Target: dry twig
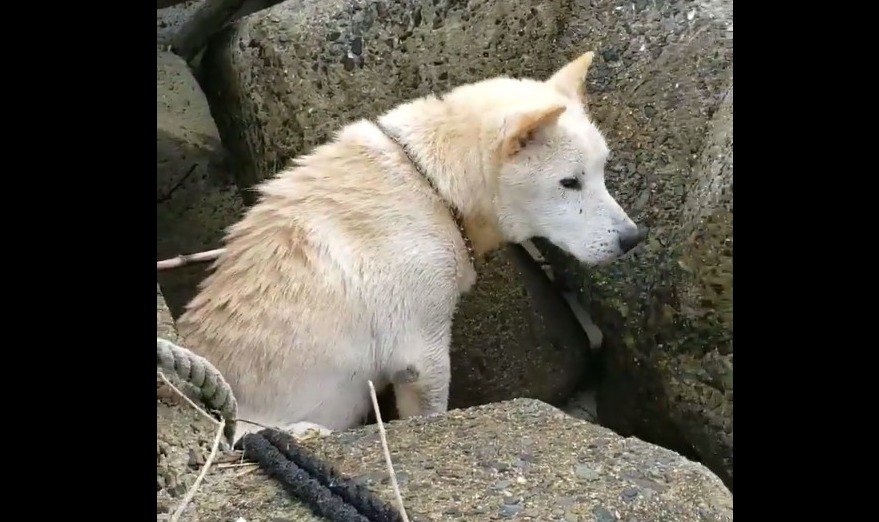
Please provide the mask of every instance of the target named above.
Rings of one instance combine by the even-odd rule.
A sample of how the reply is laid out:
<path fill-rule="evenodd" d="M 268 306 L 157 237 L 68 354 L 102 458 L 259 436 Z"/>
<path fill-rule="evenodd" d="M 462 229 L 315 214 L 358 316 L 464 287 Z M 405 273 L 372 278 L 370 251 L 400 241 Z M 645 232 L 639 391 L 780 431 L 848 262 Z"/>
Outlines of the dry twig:
<path fill-rule="evenodd" d="M 258 466 L 258 463 L 245 462 L 243 463 L 220 463 L 215 466 L 219 469 L 223 469 L 236 468 L 251 466 Z"/>
<path fill-rule="evenodd" d="M 380 412 L 376 393 L 373 382 L 370 380 L 368 383 L 378 426 L 384 455 L 392 485 L 401 515 L 404 522 L 409 522 L 409 520 L 403 504 L 402 498 L 393 466 L 386 438 L 386 434 Z"/>
<path fill-rule="evenodd" d="M 209 262 L 217 259 L 225 251 L 225 247 L 213 250 L 185 255 L 180 255 L 174 258 L 169 259 L 157 262 L 157 270 L 164 270 L 184 266 L 188 264 L 204 262 Z"/>
<path fill-rule="evenodd" d="M 225 425 L 225 419 L 221 419 L 214 439 L 211 451 L 195 481 L 180 504 L 171 517 L 171 522 L 177 522 L 187 506 L 191 501 L 204 478 L 213 461 L 216 456 Z"/>
<path fill-rule="evenodd" d="M 254 466 L 243 470 L 236 474 L 235 477 L 238 478 L 258 470 L 261 468 L 258 464 Z"/>

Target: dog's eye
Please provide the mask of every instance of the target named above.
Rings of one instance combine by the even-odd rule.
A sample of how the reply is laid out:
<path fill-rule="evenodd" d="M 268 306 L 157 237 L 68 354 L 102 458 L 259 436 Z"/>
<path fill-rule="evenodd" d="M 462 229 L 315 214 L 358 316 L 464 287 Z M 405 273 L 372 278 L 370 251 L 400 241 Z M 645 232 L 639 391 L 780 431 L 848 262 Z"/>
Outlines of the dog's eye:
<path fill-rule="evenodd" d="M 575 177 L 568 177 L 570 178 L 565 178 L 560 181 L 560 184 L 565 188 L 577 190 L 581 190 L 581 183 L 579 179 Z"/>

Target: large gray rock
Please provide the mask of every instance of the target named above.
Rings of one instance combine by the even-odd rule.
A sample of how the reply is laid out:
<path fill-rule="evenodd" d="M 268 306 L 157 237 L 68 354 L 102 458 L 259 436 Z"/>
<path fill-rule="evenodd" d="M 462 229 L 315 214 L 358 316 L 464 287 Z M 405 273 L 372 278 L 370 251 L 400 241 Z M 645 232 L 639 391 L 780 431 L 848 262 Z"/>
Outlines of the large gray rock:
<path fill-rule="evenodd" d="M 188 67 L 180 58 L 169 52 L 157 51 L 157 254 L 161 260 L 182 254 L 217 248 L 220 244 L 226 227 L 238 219 L 243 211 L 243 204 L 236 185 L 228 173 L 226 156 L 204 95 Z M 171 312 L 177 317 L 185 303 L 193 296 L 196 286 L 206 274 L 206 265 L 196 265 L 157 273 Z"/>
<path fill-rule="evenodd" d="M 464 2 L 453 0 L 290 0 L 245 18 L 215 38 L 203 58 L 203 81 L 223 140 L 235 157 L 237 179 L 244 188 L 271 176 L 290 159 L 327 140 L 342 124 L 364 117 L 374 117 L 407 100 L 499 74 L 543 77 L 587 49 L 588 41 L 561 52 L 557 45 L 572 3 L 567 0 L 531 0 L 512 3 L 499 0 Z"/>
<path fill-rule="evenodd" d="M 674 449 L 706 463 L 732 488 L 733 405 L 732 310 L 732 1 L 635 2 L 630 4 L 598 0 L 577 3 L 580 7 L 560 45 L 564 48 L 586 39 L 600 51 L 588 79 L 592 112 L 614 152 L 606 170 L 608 187 L 635 219 L 652 227 L 649 242 L 628 259 L 602 269 L 586 270 L 548 245 L 541 246 L 556 268 L 575 289 L 603 332 L 606 363 L 598 396 L 599 422 L 623 434 L 630 434 Z"/>
<path fill-rule="evenodd" d="M 590 384 L 589 364 L 591 355 L 588 338 L 565 302 L 541 268 L 519 246 L 513 246 L 491 256 L 487 262 L 477 264 L 479 279 L 469 295 L 463 299 L 454 321 L 451 360 L 453 378 L 450 389 L 450 408 L 459 408 L 523 397 L 537 398 L 553 405 L 561 405 L 580 388 Z"/>
<path fill-rule="evenodd" d="M 587 42 L 561 52 L 557 46 L 571 3 L 564 0 L 551 0 L 458 2 L 453 0 L 393 2 L 385 0 L 314 0 L 285 2 L 242 19 L 214 39 L 202 59 L 201 78 L 224 142 L 233 154 L 237 181 L 243 190 L 274 174 L 290 159 L 329 139 L 343 124 L 362 117 L 374 117 L 409 99 L 502 74 L 548 77 L 561 65 L 588 49 Z M 502 251 L 478 266 L 479 278 L 475 290 L 463 300 L 454 325 L 450 405 L 460 407 L 523 396 L 558 404 L 582 384 L 587 367 L 588 341 L 572 325 L 573 317 L 548 314 L 534 306 L 534 286 L 541 281 L 522 281 L 513 260 Z"/>
<path fill-rule="evenodd" d="M 573 520 L 732 521 L 732 495 L 719 479 L 705 467 L 668 450 L 633 438 L 623 438 L 604 428 L 571 417 L 541 402 L 520 399 L 463 410 L 454 410 L 442 416 L 386 424 L 388 442 L 406 510 L 413 522 L 455 519 L 478 521 L 511 518 L 530 520 Z M 190 520 L 319 520 L 261 471 L 225 464 L 211 469 L 183 519 Z M 157 453 L 161 464 L 157 481 L 174 484 L 174 493 L 183 492 L 196 473 L 186 462 L 202 462 L 216 430 L 183 405 L 173 407 L 159 404 L 160 430 Z M 367 486 L 386 502 L 394 502 L 376 426 L 369 426 L 302 443 L 344 474 Z M 169 495 L 164 489 L 157 497 L 160 511 L 172 511 L 182 495 Z M 237 452 L 222 456 L 225 462 L 240 462 Z"/>

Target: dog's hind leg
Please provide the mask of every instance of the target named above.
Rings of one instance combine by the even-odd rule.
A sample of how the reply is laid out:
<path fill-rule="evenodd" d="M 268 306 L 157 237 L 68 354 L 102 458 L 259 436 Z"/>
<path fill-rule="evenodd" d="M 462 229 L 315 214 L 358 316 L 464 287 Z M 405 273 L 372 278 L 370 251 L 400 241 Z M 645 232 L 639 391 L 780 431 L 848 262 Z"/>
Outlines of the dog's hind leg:
<path fill-rule="evenodd" d="M 440 350 L 434 350 L 427 352 L 428 357 L 423 357 L 414 362 L 408 364 L 391 375 L 391 381 L 394 387 L 398 413 L 401 418 L 416 416 L 424 416 L 443 413 L 447 410 L 450 378 L 450 365 L 448 349 L 444 347 Z"/>

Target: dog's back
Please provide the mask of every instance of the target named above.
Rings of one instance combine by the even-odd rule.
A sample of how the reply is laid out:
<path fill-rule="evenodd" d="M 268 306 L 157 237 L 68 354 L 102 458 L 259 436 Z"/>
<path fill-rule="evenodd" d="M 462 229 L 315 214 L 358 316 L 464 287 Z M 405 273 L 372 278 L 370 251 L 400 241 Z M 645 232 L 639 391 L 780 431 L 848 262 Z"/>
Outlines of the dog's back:
<path fill-rule="evenodd" d="M 243 419 L 270 424 L 306 420 L 334 429 L 344 429 L 358 422 L 368 410 L 367 379 L 383 385 L 389 377 L 382 372 L 392 354 L 390 347 L 407 343 L 406 336 L 423 337 L 432 328 L 441 329 L 453 312 L 459 291 L 456 285 L 456 228 L 445 207 L 418 175 L 405 167 L 405 159 L 371 123 L 359 122 L 345 128 L 334 142 L 320 147 L 284 173 L 260 186 L 261 200 L 229 231 L 225 252 L 177 324 L 189 347 L 211 360 L 233 385 Z M 435 318 L 437 325 L 426 324 L 418 317 Z M 408 331 L 409 325 L 418 325 L 420 332 Z"/>

